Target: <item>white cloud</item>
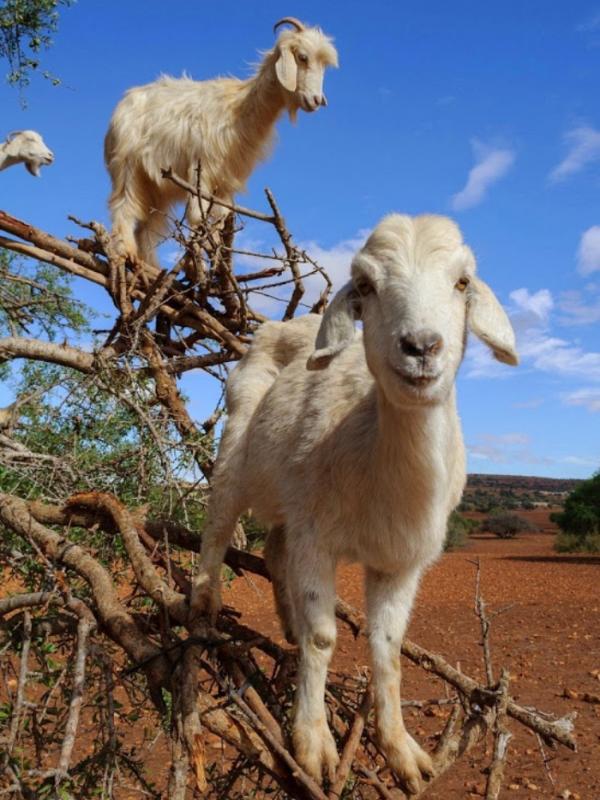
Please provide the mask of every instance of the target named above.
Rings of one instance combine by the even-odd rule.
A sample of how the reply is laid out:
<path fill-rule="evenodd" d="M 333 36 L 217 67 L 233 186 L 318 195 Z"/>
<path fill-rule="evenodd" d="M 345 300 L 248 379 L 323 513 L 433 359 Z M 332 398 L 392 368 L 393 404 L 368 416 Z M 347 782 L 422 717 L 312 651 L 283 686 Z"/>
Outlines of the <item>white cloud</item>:
<path fill-rule="evenodd" d="M 572 326 L 579 325 L 586 325 L 600 322 L 600 297 L 588 303 L 580 291 L 572 290 L 570 291 L 562 292 L 558 306 L 564 315 L 559 320 L 562 325 Z"/>
<path fill-rule="evenodd" d="M 355 236 L 341 241 L 328 248 L 320 245 L 314 241 L 302 242 L 299 246 L 327 272 L 333 283 L 333 290 L 337 291 L 349 278 L 351 261 L 356 252 L 361 248 L 369 234 L 370 230 L 362 229 Z"/>
<path fill-rule="evenodd" d="M 523 365 L 562 378 L 580 378 L 589 381 L 600 381 L 600 353 L 587 351 L 577 344 L 554 335 L 550 332 L 550 313 L 554 307 L 554 301 L 549 290 L 544 289 L 531 293 L 525 288 L 514 290 L 510 295 L 513 305 L 507 309 L 517 337 L 517 348 Z M 513 373 L 495 362 L 482 344 L 476 343 L 467 351 L 468 377 L 507 377 Z"/>
<path fill-rule="evenodd" d="M 531 331 L 544 330 L 547 324 L 550 312 L 555 304 L 551 294 L 548 289 L 541 289 L 531 294 L 527 288 L 520 288 L 509 294 L 514 306 L 508 309 L 517 339 L 518 351 L 523 357 L 522 342 L 528 340 Z M 467 366 L 467 377 L 474 378 L 486 377 L 499 378 L 512 378 L 513 372 L 495 360 L 487 347 L 471 336 L 466 356 Z"/>
<path fill-rule="evenodd" d="M 509 294 L 514 305 L 509 312 L 517 338 L 517 348 L 524 363 L 529 362 L 533 368 L 562 377 L 577 377 L 595 380 L 600 380 L 600 353 L 586 351 L 579 345 L 553 335 L 550 331 L 550 314 L 554 307 L 554 303 L 551 293 L 545 288 L 531 294 L 527 289 L 518 289 Z"/>
<path fill-rule="evenodd" d="M 549 176 L 550 182 L 559 182 L 580 171 L 590 163 L 600 160 L 600 132 L 589 125 L 582 125 L 567 132 L 564 137 L 570 144 L 570 149 L 564 160 L 553 169 Z"/>
<path fill-rule="evenodd" d="M 471 141 L 476 163 L 470 170 L 465 187 L 452 197 L 451 204 L 454 210 L 459 211 L 475 206 L 483 200 L 489 187 L 505 175 L 515 161 L 515 152 L 509 149 L 492 148 L 474 139 Z"/>
<path fill-rule="evenodd" d="M 358 231 L 354 236 L 336 243 L 327 248 L 314 241 L 299 242 L 298 247 L 324 269 L 332 281 L 334 293 L 348 280 L 352 258 L 364 243 L 370 231 L 366 229 Z M 281 287 L 272 287 L 263 295 L 256 293 L 251 296 L 251 304 L 254 309 L 272 318 L 280 318 L 291 292 L 289 284 Z M 325 282 L 319 273 L 313 273 L 313 267 L 309 264 L 301 264 L 305 292 L 302 301 L 302 311 L 306 312 L 317 300 L 325 287 Z M 237 248 L 241 249 L 267 253 L 273 247 L 280 252 L 281 246 L 276 243 L 269 245 L 254 238 L 246 237 L 241 245 L 238 237 Z M 237 256 L 236 265 L 249 265 L 253 271 L 277 265 L 278 262 L 246 256 Z M 278 277 L 274 277 L 270 283 L 277 283 L 290 277 L 287 272 Z"/>
<path fill-rule="evenodd" d="M 466 446 L 471 458 L 498 463 L 517 462 L 531 464 L 542 464 L 552 463 L 552 459 L 537 456 L 531 449 L 531 439 L 527 434 L 514 432 L 500 435 L 488 434 L 482 434 L 478 436 L 476 442 Z"/>
<path fill-rule="evenodd" d="M 536 318 L 542 322 L 546 322 L 553 307 L 554 303 L 551 293 L 548 289 L 541 289 L 531 295 L 527 288 L 520 288 L 510 293 L 510 297 L 519 311 L 524 312 L 530 317 Z"/>
<path fill-rule="evenodd" d="M 588 275 L 596 271 L 600 271 L 600 225 L 589 227 L 582 235 L 580 242 L 578 253 L 578 270 L 583 275 Z"/>
<path fill-rule="evenodd" d="M 595 412 L 600 412 L 600 387 L 592 387 L 577 390 L 563 396 L 563 401 L 568 405 L 585 407 L 588 411 Z"/>

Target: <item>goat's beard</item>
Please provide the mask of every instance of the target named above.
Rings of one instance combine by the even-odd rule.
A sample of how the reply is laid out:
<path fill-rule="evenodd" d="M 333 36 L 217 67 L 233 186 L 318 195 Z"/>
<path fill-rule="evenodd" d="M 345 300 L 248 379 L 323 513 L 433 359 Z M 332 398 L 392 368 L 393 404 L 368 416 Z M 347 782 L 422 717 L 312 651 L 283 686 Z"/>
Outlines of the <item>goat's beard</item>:
<path fill-rule="evenodd" d="M 40 162 L 25 161 L 25 166 L 28 172 L 32 175 L 36 177 L 40 177 Z"/>
<path fill-rule="evenodd" d="M 298 112 L 300 105 L 297 101 L 295 95 L 291 94 L 287 99 L 287 103 L 286 103 L 289 119 L 292 124 L 296 124 Z"/>

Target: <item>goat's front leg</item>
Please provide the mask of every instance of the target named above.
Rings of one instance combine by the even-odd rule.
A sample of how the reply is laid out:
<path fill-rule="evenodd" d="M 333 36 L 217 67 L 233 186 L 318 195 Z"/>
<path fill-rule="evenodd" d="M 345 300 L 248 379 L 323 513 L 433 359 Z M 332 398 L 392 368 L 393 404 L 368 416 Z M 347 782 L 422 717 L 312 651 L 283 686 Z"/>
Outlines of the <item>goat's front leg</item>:
<path fill-rule="evenodd" d="M 397 575 L 386 574 L 366 569 L 366 588 L 369 634 L 372 662 L 377 731 L 381 746 L 389 764 L 404 783 L 409 793 L 417 793 L 421 787 L 421 777 L 433 775 L 432 761 L 405 729 L 401 708 L 400 685 L 401 673 L 400 650 L 419 579 L 419 571 Z"/>
<path fill-rule="evenodd" d="M 224 558 L 234 532 L 239 515 L 243 509 L 243 504 L 236 503 L 237 497 L 232 487 L 215 479 L 209 504 L 207 520 L 202 536 L 202 543 L 200 556 L 193 579 L 190 600 L 190 623 L 203 625 L 202 618 L 207 617 L 210 623 L 214 624 L 221 608 L 221 569 Z"/>
<path fill-rule="evenodd" d="M 330 554 L 317 549 L 312 541 L 302 542 L 302 538 L 290 535 L 287 540 L 288 551 L 287 572 L 293 616 L 292 623 L 300 651 L 293 728 L 293 742 L 296 759 L 309 775 L 320 782 L 324 771 L 332 781 L 339 761 L 335 743 L 327 722 L 324 698 L 327 671 L 336 639 L 335 606 L 335 564 Z"/>

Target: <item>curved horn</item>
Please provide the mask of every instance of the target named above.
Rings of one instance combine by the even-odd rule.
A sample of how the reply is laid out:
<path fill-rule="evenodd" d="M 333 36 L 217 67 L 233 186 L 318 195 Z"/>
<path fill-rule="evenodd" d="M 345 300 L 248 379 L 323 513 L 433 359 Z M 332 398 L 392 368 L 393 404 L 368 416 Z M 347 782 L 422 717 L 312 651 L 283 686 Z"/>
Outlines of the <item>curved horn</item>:
<path fill-rule="evenodd" d="M 273 30 L 274 33 L 278 27 L 284 24 L 289 24 L 295 27 L 299 31 L 305 30 L 305 25 L 296 18 L 292 17 L 284 17 L 275 23 Z"/>

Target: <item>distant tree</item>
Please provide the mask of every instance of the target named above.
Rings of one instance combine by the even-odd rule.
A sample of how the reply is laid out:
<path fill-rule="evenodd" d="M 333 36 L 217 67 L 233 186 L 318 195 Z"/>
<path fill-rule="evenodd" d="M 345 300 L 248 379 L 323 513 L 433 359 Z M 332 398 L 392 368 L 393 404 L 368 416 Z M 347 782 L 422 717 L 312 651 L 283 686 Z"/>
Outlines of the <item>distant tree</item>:
<path fill-rule="evenodd" d="M 562 550 L 588 550 L 597 551 L 600 547 L 600 470 L 592 478 L 581 483 L 566 498 L 563 511 L 552 514 L 551 519 L 559 526 L 561 533 L 557 541 L 557 549 Z"/>
<path fill-rule="evenodd" d="M 10 68 L 5 80 L 22 90 L 29 85 L 31 73 L 40 69 L 40 53 L 53 44 L 52 36 L 57 31 L 59 15 L 58 10 L 59 6 L 67 6 L 72 4 L 75 0 L 3 0 L 0 4 L 0 58 L 6 58 Z M 42 75 L 56 84 L 60 82 L 58 78 L 43 70 Z"/>
<path fill-rule="evenodd" d="M 504 511 L 500 511 L 486 518 L 483 524 L 483 529 L 488 531 L 503 539 L 513 538 L 520 532 L 535 530 L 534 526 L 526 519 L 516 514 Z"/>

